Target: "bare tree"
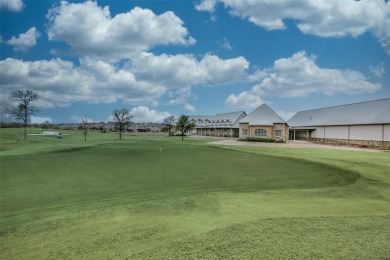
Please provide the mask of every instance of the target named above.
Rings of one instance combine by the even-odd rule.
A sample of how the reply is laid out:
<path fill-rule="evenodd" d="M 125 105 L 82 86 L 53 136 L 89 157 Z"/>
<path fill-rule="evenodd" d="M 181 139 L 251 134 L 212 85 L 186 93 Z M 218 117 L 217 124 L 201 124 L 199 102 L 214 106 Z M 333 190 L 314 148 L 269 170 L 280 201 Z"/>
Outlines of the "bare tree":
<path fill-rule="evenodd" d="M 125 108 L 118 110 L 119 109 L 115 109 L 112 113 L 115 125 L 118 127 L 119 133 L 119 139 L 123 138 L 122 137 L 122 133 L 126 126 L 130 124 L 133 116 L 132 116 L 127 108 Z"/>
<path fill-rule="evenodd" d="M 185 115 L 181 115 L 178 120 L 177 124 L 176 125 L 176 129 L 180 131 L 181 131 L 182 140 L 183 142 L 184 138 L 185 132 L 189 131 L 195 128 L 195 124 L 190 122 L 189 120 L 189 116 Z"/>
<path fill-rule="evenodd" d="M 32 105 L 32 102 L 38 100 L 38 95 L 35 93 L 29 90 L 17 90 L 11 93 L 11 97 L 18 99 L 19 103 L 16 107 L 8 108 L 5 109 L 5 113 L 6 113 L 13 117 L 17 120 L 22 120 L 24 128 L 24 139 L 27 139 L 27 127 L 28 119 L 38 111 L 38 109 Z"/>
<path fill-rule="evenodd" d="M 168 136 L 171 136 L 171 132 L 174 125 L 175 120 L 176 120 L 175 116 L 171 115 L 172 116 L 169 116 L 165 118 L 164 117 L 163 123 L 165 124 L 166 128 L 168 131 Z"/>
<path fill-rule="evenodd" d="M 87 136 L 89 129 L 89 125 L 87 117 L 84 115 L 81 120 L 82 122 L 82 129 L 84 136 L 84 141 L 87 142 Z"/>

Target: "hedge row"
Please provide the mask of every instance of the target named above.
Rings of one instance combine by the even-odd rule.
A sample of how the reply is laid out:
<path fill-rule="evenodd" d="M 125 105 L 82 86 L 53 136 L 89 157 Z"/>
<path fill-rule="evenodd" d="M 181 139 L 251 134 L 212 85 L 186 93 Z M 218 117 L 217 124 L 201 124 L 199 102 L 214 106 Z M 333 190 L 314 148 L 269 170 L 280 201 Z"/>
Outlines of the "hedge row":
<path fill-rule="evenodd" d="M 247 137 L 249 138 L 245 138 L 239 139 L 239 141 L 256 142 L 261 142 L 278 143 L 283 143 L 285 142 L 281 140 L 277 140 L 270 138 L 261 138 L 251 137 Z"/>

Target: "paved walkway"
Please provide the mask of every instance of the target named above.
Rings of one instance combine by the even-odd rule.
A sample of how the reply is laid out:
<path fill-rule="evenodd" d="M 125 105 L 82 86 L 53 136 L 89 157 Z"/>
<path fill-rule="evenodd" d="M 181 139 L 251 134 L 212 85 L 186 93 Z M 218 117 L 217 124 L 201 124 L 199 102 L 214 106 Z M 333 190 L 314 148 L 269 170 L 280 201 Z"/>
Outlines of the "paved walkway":
<path fill-rule="evenodd" d="M 342 146 L 336 146 L 317 144 L 311 142 L 305 141 L 290 141 L 287 143 L 275 143 L 249 142 L 239 141 L 236 139 L 221 139 L 223 140 L 214 141 L 209 143 L 209 144 L 218 145 L 231 145 L 254 146 L 277 147 L 309 148 L 328 149 L 342 150 L 357 151 L 380 152 L 380 150 L 361 148 Z"/>

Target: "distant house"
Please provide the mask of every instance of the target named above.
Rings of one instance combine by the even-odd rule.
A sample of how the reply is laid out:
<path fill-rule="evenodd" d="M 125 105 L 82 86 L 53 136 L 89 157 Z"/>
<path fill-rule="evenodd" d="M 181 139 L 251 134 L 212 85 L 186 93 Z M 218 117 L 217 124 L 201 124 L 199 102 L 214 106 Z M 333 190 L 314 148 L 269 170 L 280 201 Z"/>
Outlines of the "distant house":
<path fill-rule="evenodd" d="M 131 124 L 131 125 L 127 127 L 127 131 L 132 132 L 147 132 L 149 131 L 147 127 L 146 123 L 135 123 Z"/>
<path fill-rule="evenodd" d="M 386 149 L 390 149 L 390 98 L 378 100 L 330 107 L 297 112 L 288 122 L 290 126 L 290 140 L 308 140 L 317 143 L 354 146 L 373 147 L 380 147 Z"/>
<path fill-rule="evenodd" d="M 224 137 L 239 137 L 239 121 L 247 115 L 244 111 L 237 111 L 239 112 L 224 113 L 211 116 L 199 115 L 201 116 L 189 116 L 190 121 L 196 125 L 195 129 L 191 132 L 186 134 L 205 136 Z"/>
<path fill-rule="evenodd" d="M 148 123 L 148 125 L 147 123 L 148 127 L 152 133 L 157 133 L 161 132 L 163 127 L 165 126 L 164 124 L 156 123 Z"/>
<path fill-rule="evenodd" d="M 56 128 L 63 130 L 77 130 L 79 128 L 79 124 L 69 123 L 65 124 L 61 124 L 57 126 L 59 127 Z"/>
<path fill-rule="evenodd" d="M 93 130 L 97 130 L 104 131 L 106 127 L 106 124 L 103 122 L 99 122 L 101 123 L 91 123 L 91 129 Z"/>
<path fill-rule="evenodd" d="M 115 122 L 110 121 L 106 123 L 105 128 L 107 131 L 114 131 L 115 129 Z"/>
<path fill-rule="evenodd" d="M 277 114 L 268 106 L 264 103 L 256 109 L 246 117 L 242 119 L 239 123 L 239 137 L 242 138 L 250 138 L 248 137 L 261 138 L 274 139 L 278 141 L 288 141 L 289 125 Z"/>
<path fill-rule="evenodd" d="M 157 133 L 161 132 L 161 131 L 164 126 L 163 124 L 157 123 L 132 123 L 131 125 L 127 127 L 127 131 L 132 132 L 148 132 Z"/>

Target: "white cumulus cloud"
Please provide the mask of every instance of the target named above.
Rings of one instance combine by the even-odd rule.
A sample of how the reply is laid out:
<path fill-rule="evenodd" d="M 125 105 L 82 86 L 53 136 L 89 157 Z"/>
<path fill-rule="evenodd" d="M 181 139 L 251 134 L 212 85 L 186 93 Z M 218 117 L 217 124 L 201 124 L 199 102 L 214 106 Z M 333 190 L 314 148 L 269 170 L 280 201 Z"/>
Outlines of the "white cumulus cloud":
<path fill-rule="evenodd" d="M 379 41 L 384 49 L 387 50 L 387 51 L 390 56 L 390 29 L 389 31 L 390 25 L 390 2 L 387 2 L 386 16 L 373 30 L 373 31 L 375 35 L 379 40 Z"/>
<path fill-rule="evenodd" d="M 0 0 L 0 9 L 4 8 L 9 10 L 12 11 L 17 12 L 21 11 L 24 7 L 24 3 L 20 0 Z"/>
<path fill-rule="evenodd" d="M 217 0 L 205 0 L 198 2 L 195 6 L 196 10 L 201 11 L 203 11 L 214 12 L 216 3 L 217 3 Z"/>
<path fill-rule="evenodd" d="M 229 107 L 231 107 L 243 109 L 253 109 L 264 103 L 260 96 L 257 95 L 250 92 L 248 92 L 244 91 L 238 95 L 233 94 L 229 95 L 227 99 L 225 101 L 225 105 Z"/>
<path fill-rule="evenodd" d="M 108 6 L 104 7 L 98 6 L 97 2 L 87 1 L 83 3 L 70 3 L 63 1 L 61 5 L 50 10 L 47 16 L 50 22 L 48 33 L 49 40 L 65 42 L 71 46 L 73 52 L 79 55 L 96 57 L 114 60 L 126 59 L 131 57 L 135 53 L 146 51 L 155 46 L 175 44 L 184 45 L 190 45 L 196 42 L 189 34 L 188 30 L 184 27 L 184 23 L 180 18 L 170 11 L 157 15 L 150 10 L 137 7 L 125 13 L 119 13 L 112 18 Z"/>
<path fill-rule="evenodd" d="M 233 48 L 229 41 L 225 36 L 221 41 L 217 41 L 217 43 L 221 48 L 226 50 L 231 51 Z"/>
<path fill-rule="evenodd" d="M 31 116 L 31 123 L 34 124 L 39 124 L 47 122 L 51 123 L 52 122 L 52 118 L 46 117 L 41 117 Z"/>
<path fill-rule="evenodd" d="M 151 53 L 144 53 L 137 58 L 133 60 L 131 69 L 137 77 L 138 79 L 149 80 L 163 84 L 168 87 L 175 88 L 179 86 L 184 87 L 200 84 L 220 84 L 229 83 L 242 80 L 245 75 L 246 70 L 249 68 L 249 63 L 245 58 L 241 57 L 230 59 L 222 59 L 214 55 L 206 54 L 200 61 L 191 55 L 182 55 L 184 54 L 172 55 L 165 54 L 159 55 L 155 55 Z"/>
<path fill-rule="evenodd" d="M 131 72 L 102 61 L 94 61 L 87 59 L 80 61 L 81 65 L 77 66 L 70 62 L 59 59 L 32 61 L 25 61 L 9 58 L 5 60 L 0 61 L 0 81 L 2 88 L 0 96 L 9 95 L 14 89 L 23 88 L 27 88 L 39 94 L 40 98 L 39 103 L 42 107 L 67 106 L 75 102 L 98 103 L 112 103 L 120 100 L 134 105 L 139 104 L 145 104 L 151 102 L 165 93 L 166 89 L 158 84 L 152 84 L 142 81 L 137 81 Z"/>
<path fill-rule="evenodd" d="M 112 103 L 120 101 L 133 106 L 142 105 L 156 105 L 162 96 L 169 95 L 169 104 L 175 105 L 180 104 L 185 105 L 192 96 L 191 89 L 199 85 L 209 84 L 216 85 L 239 81 L 246 77 L 246 70 L 250 64 L 242 57 L 223 60 L 216 56 L 206 55 L 199 60 L 190 55 L 158 55 L 144 53 L 130 63 L 122 65 L 117 65 L 104 61 L 86 57 L 79 60 L 80 65 L 76 65 L 72 62 L 59 59 L 30 61 L 26 61 L 10 58 L 0 61 L 0 83 L 2 87 L 0 97 L 8 95 L 15 89 L 22 88 L 27 88 L 39 94 L 40 98 L 36 105 L 42 108 L 52 108 L 58 106 L 68 106 L 72 103 L 81 102 L 97 104 L 102 103 Z"/>
<path fill-rule="evenodd" d="M 290 97 L 302 97 L 317 93 L 327 95 L 332 95 L 336 93 L 345 93 L 350 95 L 362 93 L 372 93 L 380 90 L 382 86 L 379 84 L 369 82 L 367 78 L 359 72 L 351 70 L 343 70 L 326 68 L 322 68 L 317 65 L 315 56 L 308 56 L 305 52 L 301 51 L 288 58 L 282 58 L 275 61 L 273 67 L 261 70 L 261 77 L 254 77 L 260 79 L 259 83 L 254 86 L 248 91 L 242 91 L 239 95 L 233 94 L 229 95 L 225 102 L 226 106 L 232 106 L 244 108 L 253 108 L 262 103 L 261 97 L 267 96 Z"/>
<path fill-rule="evenodd" d="M 14 46 L 14 50 L 21 51 L 26 51 L 28 48 L 36 45 L 36 41 L 41 35 L 36 29 L 34 26 L 27 31 L 26 32 L 21 34 L 17 37 L 13 36 L 11 39 L 6 42 L 9 45 Z"/>
<path fill-rule="evenodd" d="M 261 95 L 270 95 L 288 97 L 294 96 L 297 97 L 307 96 L 313 93 L 320 93 L 330 95 L 337 93 L 357 94 L 360 93 L 372 93 L 380 89 L 382 85 L 369 82 L 366 77 L 357 71 L 322 68 L 317 65 L 315 56 L 308 56 L 305 52 L 301 51 L 288 58 L 284 58 L 276 60 L 273 67 L 268 70 L 268 75 L 261 80 L 252 90 L 252 92 Z"/>
<path fill-rule="evenodd" d="M 385 70 L 384 63 L 382 62 L 380 63 L 379 64 L 375 66 L 371 65 L 369 67 L 370 72 L 376 76 L 381 78 L 385 74 Z"/>
<path fill-rule="evenodd" d="M 359 36 L 367 32 L 372 32 L 379 40 L 382 45 L 390 55 L 390 17 L 390 2 L 382 0 L 363 0 L 359 1 L 351 0 L 339 0 L 335 1 L 321 0 L 281 0 L 277 1 L 261 0 L 203 0 L 194 7 L 198 10 L 203 11 L 213 12 L 217 3 L 222 2 L 232 15 L 240 17 L 268 30 L 282 29 L 286 29 L 285 20 L 291 19 L 297 21 L 297 26 L 303 33 L 315 35 L 323 37 L 339 37 L 349 35 L 355 37 Z"/>
<path fill-rule="evenodd" d="M 159 123 L 163 121 L 163 119 L 171 115 L 169 112 L 160 112 L 156 110 L 150 108 L 146 106 L 139 106 L 131 109 L 130 113 L 133 115 L 132 121 L 137 122 L 157 122 Z"/>
<path fill-rule="evenodd" d="M 191 112 L 195 112 L 196 110 L 194 106 L 188 103 L 184 105 L 184 109 Z"/>

